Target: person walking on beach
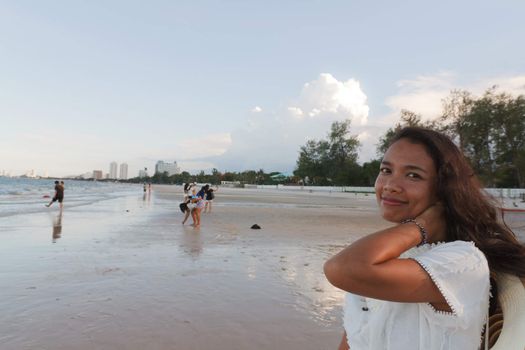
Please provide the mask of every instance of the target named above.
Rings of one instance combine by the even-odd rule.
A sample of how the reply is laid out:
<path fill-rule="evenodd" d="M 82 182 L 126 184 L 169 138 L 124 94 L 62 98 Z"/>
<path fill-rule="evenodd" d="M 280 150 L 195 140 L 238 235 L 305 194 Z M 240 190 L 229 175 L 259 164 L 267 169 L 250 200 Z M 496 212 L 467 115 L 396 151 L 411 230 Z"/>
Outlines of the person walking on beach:
<path fill-rule="evenodd" d="M 489 291 L 493 294 L 491 305 L 497 300 L 497 286 L 490 279 L 491 273 L 525 276 L 525 246 L 519 243 L 514 234 L 499 218 L 498 210 L 481 188 L 467 160 L 448 137 L 435 131 L 409 126 L 401 130 L 395 135 L 381 163 L 375 186 L 377 199 L 382 217 L 394 225 L 388 228 L 369 235 L 356 241 L 328 260 L 324 266 L 325 275 L 332 284 L 346 292 L 343 322 L 344 331 L 339 350 L 379 349 L 398 350 L 416 349 L 425 350 L 451 349 L 474 350 L 479 348 L 489 309 Z"/>
<path fill-rule="evenodd" d="M 59 206 L 61 210 L 63 209 L 64 189 L 64 187 L 58 182 L 60 181 L 55 181 L 55 193 L 52 199 L 46 206 L 49 207 L 56 201 L 60 202 L 59 203 Z"/>

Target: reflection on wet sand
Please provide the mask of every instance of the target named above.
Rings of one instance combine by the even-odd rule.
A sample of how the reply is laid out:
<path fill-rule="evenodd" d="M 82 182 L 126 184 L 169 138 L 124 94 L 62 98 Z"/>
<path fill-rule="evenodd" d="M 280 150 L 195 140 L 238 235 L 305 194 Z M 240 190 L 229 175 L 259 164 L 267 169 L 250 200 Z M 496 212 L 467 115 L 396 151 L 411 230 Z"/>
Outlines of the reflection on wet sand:
<path fill-rule="evenodd" d="M 182 235 L 182 242 L 180 246 L 184 252 L 193 258 L 198 258 L 201 253 L 202 253 L 203 249 L 203 240 L 200 234 L 193 229 L 193 227 L 184 227 L 184 231 Z"/>
<path fill-rule="evenodd" d="M 151 193 L 149 190 L 148 192 L 144 192 L 142 199 L 144 203 L 148 204 L 149 205 L 151 201 Z"/>
<path fill-rule="evenodd" d="M 323 263 L 326 258 L 323 254 L 324 248 L 319 246 L 300 245 L 296 247 L 280 250 L 276 250 L 277 255 L 274 258 L 278 265 L 276 270 L 282 279 L 289 287 L 296 300 L 294 307 L 309 314 L 310 318 L 326 326 L 338 321 L 340 310 L 341 300 L 344 294 L 343 292 L 332 287 L 329 282 L 325 279 L 322 270 Z"/>
<path fill-rule="evenodd" d="M 61 239 L 62 229 L 62 209 L 57 216 L 53 219 L 52 234 L 52 242 L 55 243 L 60 237 Z"/>

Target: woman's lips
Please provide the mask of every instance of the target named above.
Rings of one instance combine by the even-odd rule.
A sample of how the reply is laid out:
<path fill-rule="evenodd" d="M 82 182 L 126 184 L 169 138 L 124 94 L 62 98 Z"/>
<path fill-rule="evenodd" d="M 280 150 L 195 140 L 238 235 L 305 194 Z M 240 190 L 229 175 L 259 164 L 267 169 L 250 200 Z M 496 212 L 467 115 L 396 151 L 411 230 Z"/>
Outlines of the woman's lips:
<path fill-rule="evenodd" d="M 399 200 L 394 198 L 386 197 L 381 197 L 381 201 L 383 205 L 392 206 L 398 206 L 403 205 L 407 203 L 406 201 Z"/>

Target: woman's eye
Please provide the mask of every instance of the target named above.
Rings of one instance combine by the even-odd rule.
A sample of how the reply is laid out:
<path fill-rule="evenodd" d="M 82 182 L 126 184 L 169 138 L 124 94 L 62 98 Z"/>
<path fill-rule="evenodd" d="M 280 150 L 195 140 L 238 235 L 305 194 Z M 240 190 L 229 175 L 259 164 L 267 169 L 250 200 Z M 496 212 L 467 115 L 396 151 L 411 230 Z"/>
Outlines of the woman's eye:
<path fill-rule="evenodd" d="M 386 174 L 390 173 L 390 169 L 386 168 L 380 168 L 380 171 L 379 172 L 383 174 Z"/>
<path fill-rule="evenodd" d="M 410 173 L 406 175 L 410 178 L 419 179 L 422 177 L 419 174 L 415 173 Z"/>

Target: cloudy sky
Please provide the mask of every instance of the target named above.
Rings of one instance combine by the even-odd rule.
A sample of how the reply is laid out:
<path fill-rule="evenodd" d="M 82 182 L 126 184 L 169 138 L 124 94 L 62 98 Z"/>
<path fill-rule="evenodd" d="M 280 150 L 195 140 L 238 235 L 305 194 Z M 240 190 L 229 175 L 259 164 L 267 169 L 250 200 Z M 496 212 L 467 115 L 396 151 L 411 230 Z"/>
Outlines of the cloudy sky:
<path fill-rule="evenodd" d="M 114 1 L 8 1 L 0 0 L 0 169 L 19 175 L 33 168 L 37 173 L 58 176 L 78 174 L 98 169 L 108 172 L 110 161 L 128 162 L 132 177 L 144 166 L 152 169 L 157 160 L 177 161 L 182 168 L 191 172 L 216 168 L 223 172 L 262 168 L 266 171 L 293 172 L 300 146 L 308 140 L 325 137 L 333 120 L 352 119 L 352 132 L 362 140 L 360 162 L 374 157 L 378 137 L 397 121 L 401 108 L 407 108 L 430 118 L 439 114 L 442 99 L 451 89 L 462 88 L 477 94 L 496 84 L 506 91 L 525 94 L 525 48 L 523 44 L 525 3 L 518 1 L 282 1 L 134 1 L 130 0 Z"/>

